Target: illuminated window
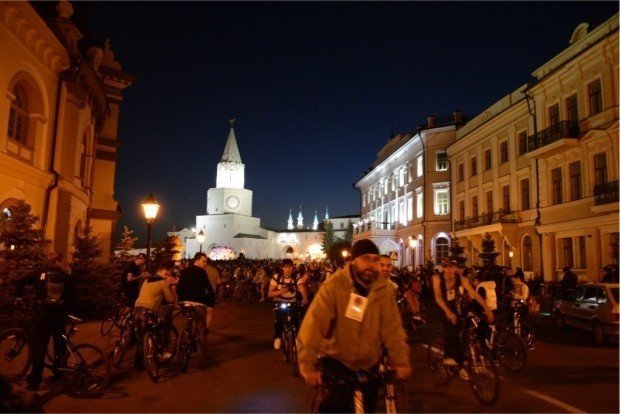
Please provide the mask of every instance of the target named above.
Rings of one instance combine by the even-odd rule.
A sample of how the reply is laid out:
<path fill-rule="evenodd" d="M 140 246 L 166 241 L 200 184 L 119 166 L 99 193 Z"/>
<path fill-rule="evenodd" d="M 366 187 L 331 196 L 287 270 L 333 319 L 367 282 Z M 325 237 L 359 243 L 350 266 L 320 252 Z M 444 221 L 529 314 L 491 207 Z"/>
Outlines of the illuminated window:
<path fill-rule="evenodd" d="M 502 207 L 505 212 L 511 211 L 510 210 L 510 187 L 507 185 L 502 187 Z"/>
<path fill-rule="evenodd" d="M 478 215 L 478 200 L 477 196 L 473 196 L 472 199 L 472 215 L 473 217 L 477 217 Z"/>
<path fill-rule="evenodd" d="M 518 141 L 519 155 L 523 155 L 527 153 L 527 131 L 520 131 L 518 135 Z"/>
<path fill-rule="evenodd" d="M 566 103 L 567 117 L 569 121 L 576 122 L 579 120 L 578 109 L 578 105 L 577 94 L 573 94 L 566 99 Z"/>
<path fill-rule="evenodd" d="M 448 189 L 435 189 L 434 192 L 435 192 L 434 209 L 436 215 L 445 215 L 449 214 L 449 198 Z"/>
<path fill-rule="evenodd" d="M 420 155 L 417 159 L 417 177 L 421 177 L 422 176 L 424 171 L 423 164 L 423 157 L 421 156 Z"/>
<path fill-rule="evenodd" d="M 508 161 L 509 158 L 508 153 L 508 142 L 506 141 L 502 141 L 500 144 L 500 163 L 504 163 Z"/>
<path fill-rule="evenodd" d="M 488 149 L 484 151 L 484 167 L 485 171 L 488 170 L 490 170 L 492 167 L 492 162 L 491 151 L 492 150 Z"/>
<path fill-rule="evenodd" d="M 472 176 L 472 177 L 477 175 L 477 157 L 472 157 L 470 161 L 470 176 Z"/>
<path fill-rule="evenodd" d="M 410 194 L 407 198 L 407 220 L 409 221 L 413 220 L 413 198 Z"/>
<path fill-rule="evenodd" d="M 449 257 L 449 242 L 447 238 L 443 237 L 438 237 L 435 241 L 436 264 L 438 264 Z"/>
<path fill-rule="evenodd" d="M 530 193 L 529 178 L 526 178 L 521 180 L 521 210 L 529 210 L 530 208 Z"/>
<path fill-rule="evenodd" d="M 594 171 L 595 185 L 603 185 L 607 183 L 607 172 L 606 153 L 599 153 L 594 156 Z"/>
<path fill-rule="evenodd" d="M 25 145 L 28 144 L 27 140 L 29 114 L 28 103 L 26 93 L 20 85 L 16 85 L 14 88 L 13 93 L 15 97 L 11 103 L 9 112 L 8 133 L 7 132 L 8 137 Z"/>
<path fill-rule="evenodd" d="M 558 124 L 560 120 L 559 105 L 555 104 L 548 108 L 549 118 L 549 126 L 553 126 Z"/>
<path fill-rule="evenodd" d="M 436 157 L 436 170 L 439 171 L 447 171 L 448 169 L 448 160 L 447 153 L 444 151 L 440 151 L 442 152 L 437 152 Z"/>
<path fill-rule="evenodd" d="M 458 166 L 458 182 L 462 182 L 464 179 L 464 165 L 463 163 L 459 163 Z"/>
<path fill-rule="evenodd" d="M 492 191 L 488 191 L 485 193 L 486 203 L 486 213 L 488 214 L 492 214 L 493 210 L 493 196 Z"/>
<path fill-rule="evenodd" d="M 423 192 L 421 187 L 419 187 L 416 191 L 416 212 L 417 218 L 422 218 L 424 209 L 423 204 Z"/>
<path fill-rule="evenodd" d="M 576 161 L 569 165 L 570 179 L 570 187 L 571 201 L 573 201 L 581 199 L 581 165 L 580 161 Z"/>
<path fill-rule="evenodd" d="M 562 173 L 561 168 L 556 168 L 552 170 L 552 204 L 559 204 L 563 202 L 562 191 Z"/>

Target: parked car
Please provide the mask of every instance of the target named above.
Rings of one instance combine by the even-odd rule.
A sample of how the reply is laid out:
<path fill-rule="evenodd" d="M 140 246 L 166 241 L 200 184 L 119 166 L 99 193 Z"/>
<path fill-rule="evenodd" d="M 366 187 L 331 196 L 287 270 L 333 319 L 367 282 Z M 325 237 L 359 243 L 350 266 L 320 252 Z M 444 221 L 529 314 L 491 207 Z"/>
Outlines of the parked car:
<path fill-rule="evenodd" d="M 553 312 L 556 328 L 561 331 L 567 326 L 571 326 L 591 331 L 597 344 L 604 344 L 609 339 L 613 338 L 617 339 L 619 331 L 619 283 L 590 283 L 577 287 L 573 293 L 565 300 L 556 301 Z"/>

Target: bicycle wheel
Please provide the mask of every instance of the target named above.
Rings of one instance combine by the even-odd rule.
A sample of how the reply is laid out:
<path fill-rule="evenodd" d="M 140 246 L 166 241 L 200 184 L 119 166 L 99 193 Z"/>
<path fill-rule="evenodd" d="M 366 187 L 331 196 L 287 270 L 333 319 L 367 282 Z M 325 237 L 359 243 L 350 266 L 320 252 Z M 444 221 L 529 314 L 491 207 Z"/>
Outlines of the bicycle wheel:
<path fill-rule="evenodd" d="M 152 332 L 148 332 L 144 337 L 143 346 L 144 363 L 147 371 L 150 378 L 153 382 L 158 382 L 159 375 L 159 371 L 158 340 Z"/>
<path fill-rule="evenodd" d="M 92 398 L 100 395 L 106 387 L 109 380 L 111 371 L 110 362 L 104 353 L 98 348 L 89 344 L 79 344 L 69 351 L 63 359 L 60 370 L 66 373 L 68 384 L 68 395 L 73 397 L 82 398 Z"/>
<path fill-rule="evenodd" d="M 453 376 L 449 367 L 446 366 L 443 362 L 445 355 L 445 338 L 442 336 L 438 336 L 429 341 L 427 352 L 427 359 L 431 372 L 438 383 L 443 385 L 449 383 Z"/>
<path fill-rule="evenodd" d="M 292 368 L 292 372 L 294 377 L 299 377 L 299 369 L 297 357 L 297 350 L 294 336 L 292 331 L 288 331 L 286 335 L 287 348 L 288 352 L 288 359 L 290 363 Z"/>
<path fill-rule="evenodd" d="M 475 355 L 469 355 L 469 364 L 467 367 L 470 386 L 479 402 L 486 405 L 492 405 L 496 400 L 499 393 L 499 380 L 496 368 L 491 353 L 487 350 L 475 346 Z"/>
<path fill-rule="evenodd" d="M 186 373 L 187 371 L 188 365 L 191 358 L 192 350 L 191 335 L 189 330 L 185 329 L 182 333 L 179 341 L 178 360 L 178 365 L 181 372 Z"/>
<path fill-rule="evenodd" d="M 119 312 L 117 305 L 113 305 L 106 313 L 101 323 L 100 328 L 100 332 L 102 336 L 109 334 L 116 324 Z"/>
<path fill-rule="evenodd" d="M 126 324 L 122 326 L 120 334 L 118 339 L 117 339 L 115 347 L 113 351 L 112 365 L 116 368 L 120 366 L 124 358 L 130 343 L 131 339 L 131 329 L 132 329 L 130 324 Z"/>
<path fill-rule="evenodd" d="M 494 347 L 499 363 L 508 370 L 513 371 L 518 371 L 526 365 L 527 359 L 527 349 L 521 338 L 513 332 L 509 331 L 505 331 L 497 335 Z"/>
<path fill-rule="evenodd" d="M 0 334 L 0 372 L 7 381 L 13 382 L 23 377 L 27 372 L 30 366 L 31 362 L 30 348 L 26 340 L 24 330 L 20 328 L 9 328 Z"/>

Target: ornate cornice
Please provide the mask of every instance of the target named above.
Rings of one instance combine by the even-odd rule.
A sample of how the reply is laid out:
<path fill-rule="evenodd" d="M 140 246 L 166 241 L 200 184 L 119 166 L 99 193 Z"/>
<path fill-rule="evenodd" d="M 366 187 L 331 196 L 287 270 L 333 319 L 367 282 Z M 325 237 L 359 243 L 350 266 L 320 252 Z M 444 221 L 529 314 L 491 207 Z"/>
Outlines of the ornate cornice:
<path fill-rule="evenodd" d="M 25 45 L 26 49 L 30 50 L 43 64 L 55 73 L 59 73 L 66 69 L 70 66 L 70 60 L 68 52 L 52 31 L 31 6 L 28 2 L 0 2 L 0 24 L 4 25 L 11 33 Z"/>

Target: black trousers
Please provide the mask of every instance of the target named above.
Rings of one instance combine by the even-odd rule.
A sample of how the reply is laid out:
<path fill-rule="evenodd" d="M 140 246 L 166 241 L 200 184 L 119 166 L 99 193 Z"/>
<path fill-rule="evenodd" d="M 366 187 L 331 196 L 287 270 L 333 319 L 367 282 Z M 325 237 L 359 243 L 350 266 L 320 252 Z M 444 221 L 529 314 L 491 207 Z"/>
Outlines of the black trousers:
<path fill-rule="evenodd" d="M 322 367 L 323 379 L 325 386 L 319 390 L 320 396 L 317 412 L 322 413 L 351 413 L 355 412 L 354 399 L 355 384 L 350 381 L 343 381 L 342 385 L 333 384 L 328 378 L 342 379 L 354 377 L 356 373 L 335 359 L 325 357 L 320 359 L 320 364 Z M 371 413 L 375 411 L 379 384 L 375 380 L 371 380 L 359 386 L 363 395 L 364 407 L 364 412 Z M 374 373 L 378 372 L 378 364 L 369 370 Z"/>
<path fill-rule="evenodd" d="M 53 372 L 58 365 L 66 352 L 66 342 L 63 337 L 66 332 L 66 327 L 65 322 L 66 312 L 60 308 L 50 308 L 41 306 L 36 309 L 32 327 L 30 332 L 31 336 L 30 348 L 32 360 L 32 368 L 27 380 L 29 386 L 36 388 L 40 385 L 44 368 L 44 362 L 50 337 L 53 337 L 54 347 L 54 351 Z"/>

